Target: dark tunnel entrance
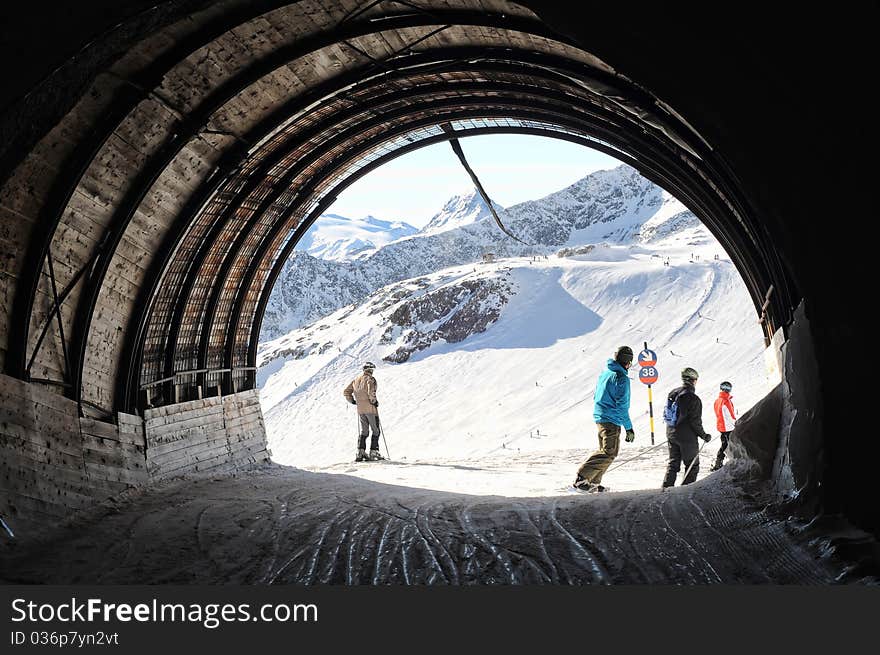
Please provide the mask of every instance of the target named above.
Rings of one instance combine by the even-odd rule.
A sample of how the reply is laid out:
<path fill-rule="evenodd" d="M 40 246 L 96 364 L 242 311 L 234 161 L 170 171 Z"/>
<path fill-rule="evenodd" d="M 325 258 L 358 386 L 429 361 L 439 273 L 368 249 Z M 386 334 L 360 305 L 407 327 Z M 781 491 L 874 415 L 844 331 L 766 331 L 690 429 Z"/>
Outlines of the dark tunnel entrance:
<path fill-rule="evenodd" d="M 783 377 L 774 441 L 761 462 L 778 502 L 792 502 L 808 515 L 841 513 L 872 531 L 878 512 L 868 485 L 871 457 L 852 459 L 839 433 L 855 426 L 846 390 L 825 381 L 843 379 L 859 322 L 837 308 L 857 305 L 858 282 L 842 287 L 816 262 L 850 237 L 835 231 L 821 236 L 810 227 L 845 209 L 860 215 L 857 194 L 835 204 L 828 197 L 802 194 L 825 180 L 807 161 L 838 154 L 861 139 L 839 106 L 824 107 L 821 122 L 798 94 L 818 72 L 799 67 L 809 45 L 782 46 L 775 39 L 776 18 L 755 27 L 745 16 L 720 26 L 694 28 L 686 17 L 653 9 L 633 22 L 614 8 L 574 9 L 565 3 L 511 2 L 461 3 L 229 2 L 220 7 L 173 1 L 108 12 L 106 22 L 80 26 L 20 72 L 17 95 L 4 101 L 2 120 L 3 306 L 0 325 L 6 462 L 1 512 L 11 515 L 58 516 L 134 486 L 145 486 L 189 471 L 238 471 L 267 460 L 262 418 L 254 401 L 256 350 L 265 303 L 281 265 L 300 237 L 346 185 L 395 156 L 451 136 L 498 132 L 549 135 L 608 152 L 679 198 L 712 231 L 733 260 L 750 293 L 768 345 L 778 351 Z M 840 40 L 839 51 L 854 62 L 866 61 L 857 39 Z M 856 174 L 854 159 L 828 178 L 837 186 Z M 862 261 L 837 264 L 852 280 L 860 280 Z M 732 47 L 743 32 L 745 22 L 754 36 L 744 52 Z M 857 77 L 857 66 L 839 70 L 826 61 L 828 76 Z M 661 26 L 680 39 L 662 38 L 648 27 Z M 184 440 L 199 446 L 193 451 L 170 445 Z M 783 83 L 767 61 L 786 71 Z M 805 35 L 817 25 L 804 17 Z M 33 435 L 52 434 L 45 446 Z"/>

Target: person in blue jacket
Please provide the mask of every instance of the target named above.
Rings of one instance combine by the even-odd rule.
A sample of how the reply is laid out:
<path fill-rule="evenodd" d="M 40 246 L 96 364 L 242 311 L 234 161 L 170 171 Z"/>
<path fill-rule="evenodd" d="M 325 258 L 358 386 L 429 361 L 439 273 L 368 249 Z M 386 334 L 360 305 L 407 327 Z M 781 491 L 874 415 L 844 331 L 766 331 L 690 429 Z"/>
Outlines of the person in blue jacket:
<path fill-rule="evenodd" d="M 599 376 L 594 395 L 594 417 L 598 430 L 599 448 L 580 466 L 573 486 L 578 490 L 590 492 L 599 492 L 607 490 L 601 484 L 602 477 L 618 453 L 621 427 L 626 430 L 626 442 L 633 442 L 635 435 L 629 415 L 630 397 L 630 382 L 627 372 L 632 364 L 634 356 L 631 347 L 621 346 L 615 351 L 613 359 L 609 359 L 605 370 Z"/>

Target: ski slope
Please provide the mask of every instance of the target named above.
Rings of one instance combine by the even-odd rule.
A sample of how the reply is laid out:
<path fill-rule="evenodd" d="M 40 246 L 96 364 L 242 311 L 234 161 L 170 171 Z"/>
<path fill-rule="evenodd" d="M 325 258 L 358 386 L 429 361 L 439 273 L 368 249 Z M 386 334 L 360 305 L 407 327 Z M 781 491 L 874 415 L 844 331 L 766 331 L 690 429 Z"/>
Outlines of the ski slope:
<path fill-rule="evenodd" d="M 455 267 L 421 278 L 418 294 L 469 279 L 502 276 L 512 288 L 495 323 L 456 344 L 439 341 L 400 364 L 382 361 L 396 346 L 380 342 L 389 327 L 387 318 L 397 305 L 384 288 L 362 304 L 346 307 L 315 323 L 263 345 L 259 380 L 271 451 L 276 462 L 311 470 L 354 474 L 378 481 L 479 494 L 552 495 L 566 491 L 578 465 L 597 446 L 591 400 L 597 376 L 618 345 L 628 344 L 637 352 L 646 340 L 657 353 L 660 378 L 654 388 L 655 414 L 659 416 L 666 393 L 679 383 L 679 370 L 689 365 L 701 372 L 697 390 L 704 403 L 704 427 L 717 436 L 712 408 L 721 380 L 731 380 L 738 415 L 748 409 L 776 383 L 765 371 L 763 338 L 752 303 L 737 270 L 705 228 L 699 225 L 674 232 L 655 242 L 625 245 L 599 244 L 588 254 L 564 258 L 511 258 L 494 263 Z M 651 448 L 646 387 L 638 382 L 636 366 L 632 370 L 632 418 L 637 437 L 632 444 L 622 442 L 617 462 L 638 457 L 607 474 L 603 482 L 614 490 L 658 487 L 663 474 L 666 446 Z M 341 392 L 367 359 L 376 363 L 381 417 L 392 462 L 354 465 L 357 416 Z M 317 345 L 301 356 L 277 356 L 298 341 Z M 700 477 L 707 475 L 717 442 L 704 447 Z M 664 429 L 657 418 L 655 444 L 664 441 Z"/>

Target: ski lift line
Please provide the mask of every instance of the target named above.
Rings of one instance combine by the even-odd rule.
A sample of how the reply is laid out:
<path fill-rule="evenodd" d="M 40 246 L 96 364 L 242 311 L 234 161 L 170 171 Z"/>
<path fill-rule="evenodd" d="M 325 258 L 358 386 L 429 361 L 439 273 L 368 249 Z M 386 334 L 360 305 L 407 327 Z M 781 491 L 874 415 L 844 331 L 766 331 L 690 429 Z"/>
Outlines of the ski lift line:
<path fill-rule="evenodd" d="M 458 139 L 454 137 L 449 138 L 450 145 L 476 187 L 478 192 L 490 211 L 496 223 L 503 232 L 518 242 L 528 246 L 534 246 L 534 244 L 530 244 L 517 237 L 506 228 L 501 221 L 491 201 L 481 183 L 473 170 L 468 163 L 466 159 Z M 452 135 L 456 133 L 455 129 L 448 122 L 444 122 L 440 126 L 445 133 Z"/>

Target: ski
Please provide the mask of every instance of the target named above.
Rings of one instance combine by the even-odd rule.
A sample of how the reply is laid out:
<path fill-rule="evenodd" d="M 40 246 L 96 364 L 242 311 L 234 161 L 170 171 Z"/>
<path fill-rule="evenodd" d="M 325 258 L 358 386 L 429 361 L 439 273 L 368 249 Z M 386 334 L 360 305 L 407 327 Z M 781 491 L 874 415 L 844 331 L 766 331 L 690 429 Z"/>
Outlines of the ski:
<path fill-rule="evenodd" d="M 609 487 L 598 485 L 587 488 L 575 487 L 574 485 L 570 485 L 564 489 L 569 492 L 581 494 L 591 494 L 604 493 L 610 491 Z"/>

